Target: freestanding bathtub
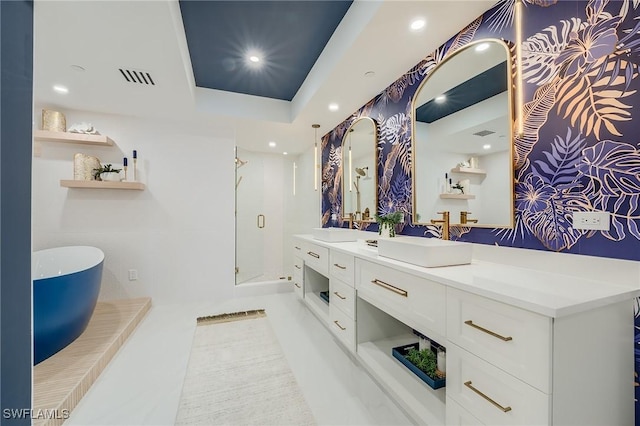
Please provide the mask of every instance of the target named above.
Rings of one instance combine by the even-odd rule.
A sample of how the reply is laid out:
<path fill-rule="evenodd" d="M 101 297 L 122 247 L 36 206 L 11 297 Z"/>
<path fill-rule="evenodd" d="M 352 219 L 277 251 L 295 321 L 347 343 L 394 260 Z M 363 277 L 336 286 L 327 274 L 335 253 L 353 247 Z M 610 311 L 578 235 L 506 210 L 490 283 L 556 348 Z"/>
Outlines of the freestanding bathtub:
<path fill-rule="evenodd" d="M 34 350 L 34 365 L 48 358 L 74 341 L 86 328 L 96 306 L 101 284 L 104 254 L 100 249 L 88 246 L 70 246 L 42 250 L 34 252 L 32 258 Z"/>

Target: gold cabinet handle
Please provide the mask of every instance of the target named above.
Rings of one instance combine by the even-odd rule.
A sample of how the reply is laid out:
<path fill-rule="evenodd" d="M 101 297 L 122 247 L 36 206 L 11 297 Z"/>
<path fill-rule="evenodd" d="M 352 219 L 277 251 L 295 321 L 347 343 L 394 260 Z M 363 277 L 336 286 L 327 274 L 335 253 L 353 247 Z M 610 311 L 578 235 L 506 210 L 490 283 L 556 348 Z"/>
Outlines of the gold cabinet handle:
<path fill-rule="evenodd" d="M 404 290 L 377 279 L 375 279 L 370 282 L 391 291 L 404 297 L 408 297 L 408 292 Z"/>
<path fill-rule="evenodd" d="M 320 258 L 320 255 L 317 254 L 313 252 L 309 251 L 308 251 L 307 255 L 308 253 L 309 255 L 318 259 Z"/>
<path fill-rule="evenodd" d="M 260 228 L 264 228 L 265 226 L 265 216 L 262 214 L 258 214 L 257 217 L 257 227 Z"/>
<path fill-rule="evenodd" d="M 481 331 L 499 339 L 503 341 L 510 341 L 514 339 L 510 336 L 505 337 L 501 335 L 478 325 L 474 324 L 472 320 L 471 320 L 464 321 L 465 324 L 470 326 Z"/>
<path fill-rule="evenodd" d="M 334 292 L 335 295 L 341 299 L 344 300 L 347 298 L 341 295 L 341 294 L 336 291 L 337 292 Z"/>
<path fill-rule="evenodd" d="M 343 331 L 347 329 L 346 328 L 342 326 L 341 325 L 336 319 L 335 321 L 333 321 L 335 325 Z"/>
<path fill-rule="evenodd" d="M 298 283 L 294 283 L 294 284 L 297 288 L 301 288 L 301 287 Z"/>
<path fill-rule="evenodd" d="M 293 247 L 297 250 L 301 250 L 301 248 L 297 246 L 295 246 Z"/>
<path fill-rule="evenodd" d="M 334 263 L 334 267 L 335 266 L 340 269 L 345 270 L 346 268 L 346 266 L 343 266 L 336 263 Z"/>
<path fill-rule="evenodd" d="M 484 399 L 489 402 L 502 411 L 506 413 L 512 410 L 513 409 L 509 406 L 505 407 L 501 405 L 473 386 L 472 385 L 472 381 L 468 381 L 463 384 Z"/>
<path fill-rule="evenodd" d="M 296 264 L 293 265 L 298 269 L 302 269 L 300 268 L 302 267 Z"/>

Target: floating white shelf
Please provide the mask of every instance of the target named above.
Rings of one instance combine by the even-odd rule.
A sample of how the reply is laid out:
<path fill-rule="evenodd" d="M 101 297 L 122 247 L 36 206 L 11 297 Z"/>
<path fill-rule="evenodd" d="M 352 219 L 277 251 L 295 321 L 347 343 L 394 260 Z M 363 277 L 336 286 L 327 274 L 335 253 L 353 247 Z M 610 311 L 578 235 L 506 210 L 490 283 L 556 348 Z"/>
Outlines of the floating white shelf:
<path fill-rule="evenodd" d="M 145 190 L 145 184 L 138 182 L 126 182 L 104 181 L 96 181 L 74 180 L 60 180 L 60 187 L 88 189 L 108 189 L 131 190 Z"/>
<path fill-rule="evenodd" d="M 444 194 L 440 194 L 440 198 L 445 199 L 475 199 L 475 195 L 467 194 L 458 194 L 442 193 Z"/>
<path fill-rule="evenodd" d="M 461 167 L 451 168 L 451 172 L 456 173 L 470 174 L 481 175 L 486 175 L 486 170 L 482 169 L 472 168 Z"/>
<path fill-rule="evenodd" d="M 82 144 L 98 146 L 112 146 L 115 141 L 104 135 L 94 135 L 65 132 L 57 132 L 42 130 L 34 130 L 33 135 L 35 141 L 46 142 L 56 142 L 76 144 Z"/>

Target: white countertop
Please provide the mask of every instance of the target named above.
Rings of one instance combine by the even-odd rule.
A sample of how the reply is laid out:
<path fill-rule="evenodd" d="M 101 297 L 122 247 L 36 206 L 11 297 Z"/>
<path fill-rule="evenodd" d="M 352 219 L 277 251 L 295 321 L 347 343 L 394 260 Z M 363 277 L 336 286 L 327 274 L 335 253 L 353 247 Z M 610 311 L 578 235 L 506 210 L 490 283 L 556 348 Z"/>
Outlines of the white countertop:
<path fill-rule="evenodd" d="M 295 238 L 324 247 L 353 255 L 359 258 L 441 283 L 447 286 L 472 293 L 528 310 L 546 316 L 556 318 L 566 316 L 634 298 L 640 296 L 640 279 L 636 285 L 625 285 L 599 280 L 592 280 L 569 275 L 482 261 L 474 259 L 471 264 L 466 265 L 426 268 L 380 256 L 375 249 L 368 248 L 363 241 L 330 243 L 314 239 L 311 235 L 296 235 Z M 523 256 L 530 250 L 523 250 Z"/>

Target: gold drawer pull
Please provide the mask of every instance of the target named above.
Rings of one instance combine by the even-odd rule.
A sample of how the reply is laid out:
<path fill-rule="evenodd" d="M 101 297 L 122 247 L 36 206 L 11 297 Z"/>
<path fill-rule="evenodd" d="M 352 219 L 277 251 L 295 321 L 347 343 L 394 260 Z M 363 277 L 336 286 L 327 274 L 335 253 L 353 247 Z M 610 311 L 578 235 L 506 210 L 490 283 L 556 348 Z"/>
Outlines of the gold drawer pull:
<path fill-rule="evenodd" d="M 302 269 L 300 268 L 302 267 L 296 264 L 293 265 L 298 269 Z"/>
<path fill-rule="evenodd" d="M 294 283 L 294 284 L 297 288 L 301 288 L 301 287 L 298 283 Z"/>
<path fill-rule="evenodd" d="M 346 268 L 346 266 L 344 266 L 340 265 L 336 263 L 333 265 L 340 269 L 345 270 Z"/>
<path fill-rule="evenodd" d="M 512 409 L 510 406 L 504 407 L 489 397 L 479 390 L 473 386 L 472 385 L 472 381 L 468 381 L 464 383 L 464 385 L 483 398 L 505 413 L 511 411 Z"/>
<path fill-rule="evenodd" d="M 482 327 L 475 324 L 474 324 L 472 320 L 468 320 L 464 322 L 465 324 L 477 329 L 492 336 L 504 341 L 510 341 L 514 339 L 510 336 L 505 337 L 487 329 Z"/>
<path fill-rule="evenodd" d="M 402 296 L 407 297 L 408 297 L 408 292 L 404 290 L 389 284 L 377 279 L 375 279 L 370 282 L 391 291 Z"/>
<path fill-rule="evenodd" d="M 339 320 L 334 320 L 336 321 L 333 321 L 335 325 L 343 331 L 347 329 L 346 328 L 340 325 L 341 324 L 337 321 Z"/>
<path fill-rule="evenodd" d="M 318 259 L 320 258 L 320 255 L 317 254 L 313 252 L 309 251 L 308 253 L 309 255 Z"/>
<path fill-rule="evenodd" d="M 301 250 L 301 248 L 297 246 L 295 246 L 293 247 L 297 250 Z"/>
<path fill-rule="evenodd" d="M 343 296 L 336 291 L 337 292 L 334 292 L 335 295 L 341 299 L 344 300 L 347 298 Z"/>

